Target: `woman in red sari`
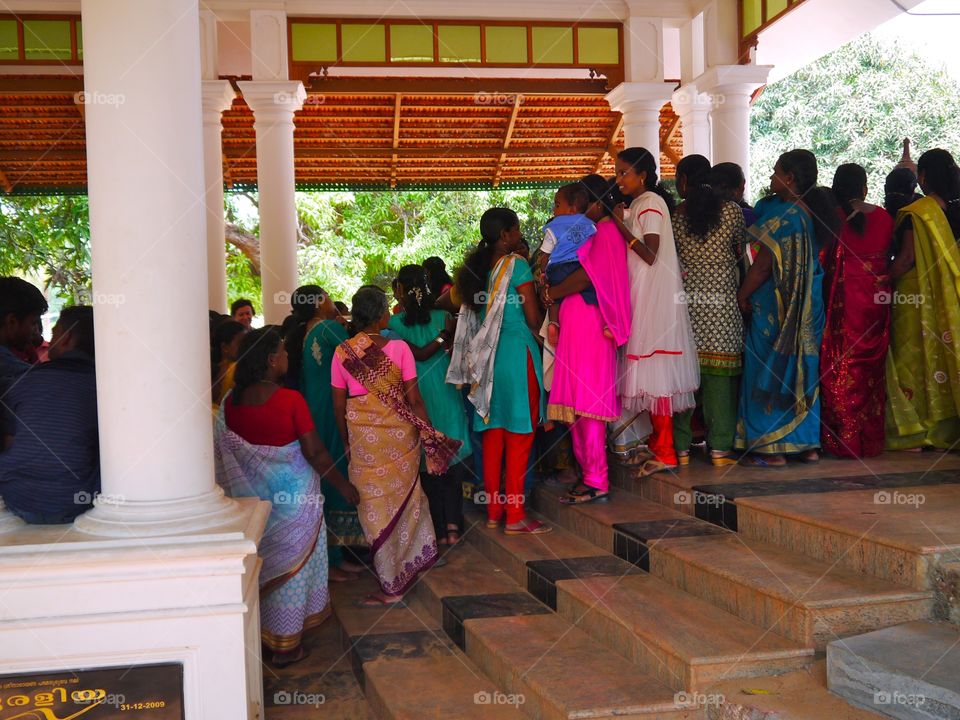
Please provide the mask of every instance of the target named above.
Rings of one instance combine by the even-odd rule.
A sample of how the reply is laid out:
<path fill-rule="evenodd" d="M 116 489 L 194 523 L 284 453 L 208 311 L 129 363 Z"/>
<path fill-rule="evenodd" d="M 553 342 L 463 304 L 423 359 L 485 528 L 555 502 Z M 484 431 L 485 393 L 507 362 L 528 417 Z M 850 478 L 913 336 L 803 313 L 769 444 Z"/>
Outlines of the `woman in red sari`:
<path fill-rule="evenodd" d="M 838 239 L 823 249 L 826 319 L 821 350 L 822 444 L 824 451 L 839 457 L 866 457 L 878 455 L 883 451 L 885 439 L 885 359 L 889 343 L 891 288 L 888 268 L 893 236 L 893 218 L 883 209 L 865 202 L 867 176 L 863 167 L 846 163 L 837 169 L 833 183 L 833 191 L 840 206 L 843 222 Z"/>

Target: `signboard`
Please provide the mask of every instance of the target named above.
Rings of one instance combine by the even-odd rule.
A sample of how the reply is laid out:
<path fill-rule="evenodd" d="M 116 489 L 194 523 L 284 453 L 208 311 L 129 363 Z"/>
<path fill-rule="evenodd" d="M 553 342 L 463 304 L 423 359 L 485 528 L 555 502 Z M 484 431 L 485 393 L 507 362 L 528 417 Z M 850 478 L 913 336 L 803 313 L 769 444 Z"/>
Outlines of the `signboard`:
<path fill-rule="evenodd" d="M 116 720 L 136 718 L 146 720 L 183 720 L 183 666 L 179 662 L 123 667 L 77 670 L 38 674 L 0 676 L 0 720 Z"/>

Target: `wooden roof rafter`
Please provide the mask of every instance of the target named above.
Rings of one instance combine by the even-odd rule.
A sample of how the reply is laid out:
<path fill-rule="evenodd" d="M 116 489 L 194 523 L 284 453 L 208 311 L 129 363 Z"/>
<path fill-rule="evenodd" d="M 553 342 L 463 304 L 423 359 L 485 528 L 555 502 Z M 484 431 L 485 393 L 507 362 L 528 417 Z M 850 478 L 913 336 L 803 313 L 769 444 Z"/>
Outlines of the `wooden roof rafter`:
<path fill-rule="evenodd" d="M 4 172 L 2 168 L 0 168 L 0 187 L 2 187 L 5 193 L 9 194 L 13 192 L 14 186 Z"/>
<path fill-rule="evenodd" d="M 604 163 L 608 157 L 614 157 L 616 150 L 615 143 L 622 130 L 624 122 L 624 118 L 621 113 L 611 133 L 608 138 L 604 150 L 597 160 L 593 170 L 594 174 L 599 173 Z"/>
<path fill-rule="evenodd" d="M 403 95 L 396 92 L 394 103 L 393 134 L 392 147 L 394 151 L 391 161 L 391 167 L 390 188 L 396 188 L 397 180 L 397 172 L 398 156 L 397 151 L 399 147 L 400 137 L 401 108 Z"/>
<path fill-rule="evenodd" d="M 511 113 L 505 133 L 502 147 L 502 151 L 499 157 L 494 174 L 492 184 L 495 189 L 499 185 L 503 167 L 512 138 L 520 108 L 523 101 L 523 95 L 517 94 L 514 98 Z"/>

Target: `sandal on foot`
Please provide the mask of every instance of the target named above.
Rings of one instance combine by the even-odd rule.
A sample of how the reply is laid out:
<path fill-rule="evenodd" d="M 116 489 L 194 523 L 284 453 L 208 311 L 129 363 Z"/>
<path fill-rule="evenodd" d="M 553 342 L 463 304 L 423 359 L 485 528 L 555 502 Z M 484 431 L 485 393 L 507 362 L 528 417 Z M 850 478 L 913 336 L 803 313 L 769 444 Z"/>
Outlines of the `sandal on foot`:
<path fill-rule="evenodd" d="M 803 453 L 798 456 L 799 461 L 806 464 L 814 464 L 819 463 L 820 459 L 820 453 L 816 450 L 811 450 Z"/>
<path fill-rule="evenodd" d="M 355 607 L 362 608 L 402 608 L 406 607 L 403 597 L 393 601 L 388 601 L 374 594 L 361 598 L 356 599 L 354 603 Z"/>
<path fill-rule="evenodd" d="M 495 529 L 499 527 L 503 524 L 503 520 L 491 520 L 487 519 L 485 525 L 487 529 Z"/>
<path fill-rule="evenodd" d="M 609 500 L 609 492 L 599 490 L 599 489 L 584 485 L 582 490 L 573 489 L 568 492 L 566 496 L 560 498 L 560 502 L 567 505 L 582 504 L 593 502 L 605 502 Z"/>
<path fill-rule="evenodd" d="M 639 475 L 642 477 L 647 477 L 666 470 L 672 470 L 677 468 L 677 465 L 669 465 L 655 458 L 647 461 L 642 466 Z"/>
<path fill-rule="evenodd" d="M 309 657 L 309 651 L 301 645 L 296 653 L 274 653 L 271 659 L 271 663 L 275 668 L 280 669 L 285 668 L 296 663 L 300 662 Z"/>
<path fill-rule="evenodd" d="M 773 457 L 780 457 L 780 462 L 772 462 L 762 455 L 753 454 L 744 456 L 740 461 L 741 464 L 752 467 L 775 468 L 783 468 L 787 466 L 786 460 L 781 457 L 783 456 L 770 456 Z"/>
<path fill-rule="evenodd" d="M 728 452 L 720 454 L 715 454 L 711 451 L 710 458 L 711 464 L 716 467 L 723 467 L 737 464 L 738 460 Z"/>
<path fill-rule="evenodd" d="M 681 452 L 677 453 L 679 466 L 688 466 L 690 462 L 690 456 L 689 451 L 685 452 Z"/>
<path fill-rule="evenodd" d="M 622 465 L 629 466 L 641 466 L 650 460 L 654 459 L 654 455 L 648 451 L 642 450 L 620 461 Z"/>
<path fill-rule="evenodd" d="M 552 531 L 551 527 L 539 521 L 527 519 L 523 523 L 521 527 L 515 528 L 505 527 L 504 531 L 505 535 L 531 535 L 544 534 Z"/>

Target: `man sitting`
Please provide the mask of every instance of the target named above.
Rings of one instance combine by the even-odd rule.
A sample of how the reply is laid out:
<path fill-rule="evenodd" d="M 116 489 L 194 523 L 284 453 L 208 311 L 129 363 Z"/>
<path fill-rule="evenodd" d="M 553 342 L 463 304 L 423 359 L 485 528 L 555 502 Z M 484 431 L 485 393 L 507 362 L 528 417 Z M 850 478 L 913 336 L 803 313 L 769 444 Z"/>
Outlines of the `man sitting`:
<path fill-rule="evenodd" d="M 41 292 L 33 285 L 17 277 L 0 277 L 0 440 L 12 431 L 10 413 L 6 406 L 6 393 L 19 377 L 32 367 L 23 358 L 27 349 L 32 346 L 32 340 L 41 315 L 47 310 L 47 304 Z M 0 451 L 4 447 L 0 441 Z"/>
<path fill-rule="evenodd" d="M 66 524 L 91 506 L 94 495 L 99 492 L 100 480 L 94 349 L 93 308 L 86 306 L 64 308 L 54 329 L 49 352 L 50 362 L 31 367 L 10 387 L 4 400 L 13 417 L 13 436 L 8 438 L 8 449 L 0 455 L 0 494 L 9 510 L 30 524 Z"/>

